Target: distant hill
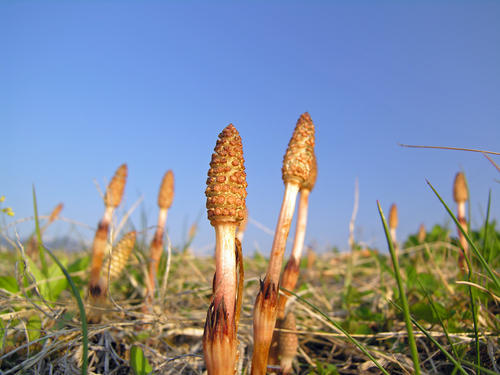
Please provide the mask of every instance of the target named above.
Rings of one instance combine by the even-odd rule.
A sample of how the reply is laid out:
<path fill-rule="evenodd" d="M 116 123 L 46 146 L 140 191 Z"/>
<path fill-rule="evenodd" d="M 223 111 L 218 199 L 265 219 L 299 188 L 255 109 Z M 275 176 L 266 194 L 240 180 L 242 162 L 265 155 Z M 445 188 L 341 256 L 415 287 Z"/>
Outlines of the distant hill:
<path fill-rule="evenodd" d="M 76 240 L 68 236 L 59 237 L 50 239 L 45 241 L 45 245 L 52 250 L 63 250 L 73 252 L 85 251 L 89 248 L 90 244 L 85 242 L 81 240 Z M 10 243 L 5 240 L 5 239 L 0 237 L 0 247 L 10 249 L 11 247 Z M 29 238 L 23 238 L 22 241 L 23 244 L 27 244 Z"/>

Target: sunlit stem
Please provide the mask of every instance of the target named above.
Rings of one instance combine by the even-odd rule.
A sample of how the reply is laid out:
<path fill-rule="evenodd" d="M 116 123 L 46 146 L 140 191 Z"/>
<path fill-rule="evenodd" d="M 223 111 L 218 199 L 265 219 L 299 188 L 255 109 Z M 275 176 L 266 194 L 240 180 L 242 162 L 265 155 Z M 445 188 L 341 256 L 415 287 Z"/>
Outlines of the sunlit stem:
<path fill-rule="evenodd" d="M 223 297 L 228 314 L 228 321 L 232 322 L 234 318 L 234 308 L 235 304 L 237 283 L 236 274 L 235 236 L 236 226 L 234 223 L 215 223 L 216 241 L 216 249 L 215 253 L 216 263 L 216 269 L 214 289 L 214 306 L 218 306 Z"/>
<path fill-rule="evenodd" d="M 280 274 L 289 231 L 295 208 L 296 199 L 299 189 L 298 183 L 294 182 L 289 182 L 285 184 L 285 192 L 274 237 L 269 264 L 266 277 L 269 278 L 269 281 L 277 285 L 279 284 Z"/>

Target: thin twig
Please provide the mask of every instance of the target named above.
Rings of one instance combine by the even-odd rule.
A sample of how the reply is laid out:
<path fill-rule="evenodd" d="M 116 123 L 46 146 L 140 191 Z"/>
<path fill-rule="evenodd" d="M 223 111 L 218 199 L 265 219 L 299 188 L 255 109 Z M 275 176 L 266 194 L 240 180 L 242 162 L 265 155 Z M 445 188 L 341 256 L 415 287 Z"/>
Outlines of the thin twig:
<path fill-rule="evenodd" d="M 402 147 L 413 148 L 421 148 L 434 149 L 455 150 L 462 151 L 477 152 L 485 154 L 500 155 L 500 153 L 498 152 L 481 150 L 477 149 L 461 148 L 456 147 L 438 146 L 433 146 L 415 145 L 411 145 L 403 144 L 399 143 L 398 145 Z"/>

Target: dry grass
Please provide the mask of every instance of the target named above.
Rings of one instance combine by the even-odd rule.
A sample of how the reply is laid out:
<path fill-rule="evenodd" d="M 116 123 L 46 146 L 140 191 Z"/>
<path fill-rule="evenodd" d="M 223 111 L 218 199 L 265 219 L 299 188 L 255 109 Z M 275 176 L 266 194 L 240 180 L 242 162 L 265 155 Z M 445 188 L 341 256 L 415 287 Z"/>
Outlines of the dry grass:
<path fill-rule="evenodd" d="M 203 374 L 205 367 L 202 354 L 202 342 L 203 326 L 211 295 L 211 282 L 206 275 L 213 275 L 215 267 L 212 257 L 201 258 L 173 251 L 167 291 L 165 300 L 155 300 L 155 314 L 142 313 L 145 290 L 143 282 L 144 276 L 136 265 L 130 265 L 125 278 L 111 286 L 110 298 L 101 323 L 89 325 L 89 373 L 122 374 L 133 373 L 129 365 L 129 352 L 132 345 L 140 345 L 156 374 Z M 343 284 L 350 255 L 332 253 L 320 255 L 312 272 L 302 272 L 298 285 L 299 294 L 314 304 L 334 320 L 340 323 L 369 348 L 370 352 L 393 374 L 412 374 L 412 361 L 406 346 L 406 331 L 403 320 L 387 300 L 394 299 L 395 282 L 383 265 L 388 263 L 386 257 L 370 251 L 358 252 L 354 260 L 351 287 L 356 294 L 355 298 L 349 298 Z M 0 353 L 1 374 L 80 374 L 79 365 L 81 359 L 81 334 L 76 304 L 68 292 L 64 290 L 55 303 L 42 300 L 34 291 L 41 283 L 35 284 L 33 277 L 18 293 L 10 293 L 0 288 L 0 302 L 3 326 L 3 347 Z M 297 300 L 293 305 L 297 322 L 299 349 L 294 366 L 296 373 L 309 373 L 318 362 L 335 364 L 340 374 L 379 373 L 370 361 L 343 338 L 329 322 Z M 439 275 L 439 279 L 447 284 L 446 292 L 433 296 L 436 303 L 467 309 L 467 299 L 464 287 L 457 282 L 457 248 L 447 241 L 402 250 L 403 264 L 416 266 L 415 272 Z M 253 303 L 258 291 L 259 279 L 265 272 L 268 260 L 259 256 L 245 259 L 245 284 L 239 332 L 241 368 L 248 373 L 252 347 L 252 315 Z M 480 306 L 479 313 L 481 332 L 483 366 L 493 370 L 500 365 L 500 345 L 498 335 L 498 301 L 488 306 Z M 454 367 L 429 340 L 417 332 L 417 342 L 424 373 L 450 373 Z M 473 350 L 472 322 L 464 317 L 455 323 L 449 334 L 465 357 Z M 11 253 L 1 252 L 1 275 L 11 275 L 16 256 Z M 439 324 L 423 323 L 435 338 L 449 349 L 445 336 Z M 40 317 L 41 337 L 33 336 L 32 316 Z M 16 277 L 21 286 L 23 277 L 32 275 L 29 269 L 23 270 L 22 260 Z M 71 274 L 76 281 L 85 276 L 83 270 Z M 427 252 L 434 255 L 432 262 L 421 261 Z M 418 302 L 416 295 L 409 291 L 410 304 Z"/>

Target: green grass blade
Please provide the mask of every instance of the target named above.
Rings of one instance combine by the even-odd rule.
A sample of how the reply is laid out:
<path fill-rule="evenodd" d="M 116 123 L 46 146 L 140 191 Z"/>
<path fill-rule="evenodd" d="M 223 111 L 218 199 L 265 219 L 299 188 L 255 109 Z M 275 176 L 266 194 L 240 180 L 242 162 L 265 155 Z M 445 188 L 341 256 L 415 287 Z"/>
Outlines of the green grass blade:
<path fill-rule="evenodd" d="M 450 337 L 447 329 L 433 301 L 430 294 L 429 293 L 424 287 L 418 278 L 417 281 L 424 294 L 428 300 L 431 308 L 436 316 L 441 326 L 454 355 L 455 355 L 456 358 L 460 358 L 453 343 Z"/>
<path fill-rule="evenodd" d="M 47 252 L 64 274 L 71 288 L 73 294 L 77 302 L 79 309 L 81 321 L 82 333 L 82 347 L 83 351 L 82 366 L 82 375 L 86 375 L 88 366 L 88 339 L 87 320 L 84 306 L 79 291 L 76 286 L 71 277 L 65 268 L 54 254 L 46 247 L 42 244 L 39 227 L 38 213 L 37 209 L 35 189 L 33 185 L 34 212 L 35 214 L 35 221 L 38 239 L 39 243 L 39 247 L 41 250 L 40 254 L 44 253 L 41 251 L 47 251 Z"/>
<path fill-rule="evenodd" d="M 317 307 L 294 292 L 285 288 L 281 287 L 281 291 L 282 290 L 289 293 L 295 297 L 300 301 L 308 306 L 325 318 L 326 320 L 345 335 L 348 341 L 354 345 L 370 359 L 385 375 L 390 375 L 382 366 L 369 352 L 362 344 L 353 337 L 342 327 L 338 323 L 334 321 L 324 313 Z"/>
<path fill-rule="evenodd" d="M 408 341 L 414 366 L 415 374 L 420 375 L 420 368 L 418 352 L 412 326 L 408 303 L 404 289 L 403 283 L 400 272 L 398 259 L 397 258 L 393 243 L 386 220 L 379 202 L 377 201 L 378 210 L 382 221 L 391 256 L 394 268 L 394 272 L 398 286 L 401 301 L 403 308 L 403 313 L 408 335 Z"/>
<path fill-rule="evenodd" d="M 410 318 L 413 324 L 430 340 L 438 347 L 441 351 L 456 367 L 460 372 L 466 375 L 468 374 L 458 361 L 435 339 L 429 333 L 429 332 L 412 317 L 410 315 Z M 394 306 L 401 311 L 403 311 L 403 309 L 398 305 L 392 301 L 388 301 Z"/>
<path fill-rule="evenodd" d="M 464 236 L 468 242 L 475 255 L 494 283 L 498 290 L 500 290 L 500 281 L 491 268 L 467 233 L 462 227 L 458 221 L 456 217 L 444 201 L 436 190 L 428 180 L 426 180 L 428 185 L 430 186 L 433 191 L 445 208 L 448 213 Z"/>
<path fill-rule="evenodd" d="M 496 375 L 498 375 L 498 373 L 494 371 L 487 369 L 481 366 L 479 366 L 473 363 L 466 360 L 463 360 L 464 364 L 468 365 L 469 366 L 473 367 L 487 374 Z"/>
<path fill-rule="evenodd" d="M 34 206 L 35 227 L 36 229 L 37 242 L 39 251 L 39 254 L 42 266 L 42 273 L 47 277 L 48 275 L 47 270 L 47 266 L 44 251 L 44 249 L 42 245 L 42 240 L 41 233 L 38 216 L 37 203 L 35 189 L 34 185 L 32 185 L 33 202 Z"/>
<path fill-rule="evenodd" d="M 487 209 L 485 222 L 484 227 L 485 228 L 483 240 L 483 253 L 488 263 L 488 265 L 491 261 L 490 256 L 491 250 L 489 250 L 488 245 L 488 230 L 490 214 L 491 200 L 491 188 L 489 191 Z"/>

